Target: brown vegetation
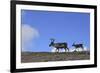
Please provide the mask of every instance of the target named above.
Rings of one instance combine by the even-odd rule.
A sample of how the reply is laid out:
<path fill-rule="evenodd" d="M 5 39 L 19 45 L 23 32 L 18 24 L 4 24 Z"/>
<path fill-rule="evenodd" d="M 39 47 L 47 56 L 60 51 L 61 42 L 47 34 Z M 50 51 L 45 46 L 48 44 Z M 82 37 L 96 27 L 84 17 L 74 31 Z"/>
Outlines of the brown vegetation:
<path fill-rule="evenodd" d="M 90 59 L 90 55 L 89 51 L 84 51 L 86 52 L 71 52 L 63 53 L 65 52 L 59 53 L 45 52 L 22 52 L 21 55 L 21 61 L 22 63 L 35 62 L 42 62 L 55 61 L 67 61 L 71 60 L 69 61 L 74 60 L 89 60 Z"/>

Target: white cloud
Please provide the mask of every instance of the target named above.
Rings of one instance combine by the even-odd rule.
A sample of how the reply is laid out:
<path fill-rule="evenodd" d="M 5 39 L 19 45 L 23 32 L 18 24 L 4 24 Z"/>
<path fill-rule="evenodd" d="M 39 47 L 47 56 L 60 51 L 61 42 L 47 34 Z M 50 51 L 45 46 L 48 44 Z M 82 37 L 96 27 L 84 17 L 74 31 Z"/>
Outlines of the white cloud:
<path fill-rule="evenodd" d="M 22 26 L 22 46 L 23 50 L 22 48 L 23 51 L 29 48 L 30 46 L 28 45 L 32 44 L 32 40 L 33 40 L 39 37 L 39 33 L 38 30 L 30 26 L 30 25 L 25 24 L 23 25 Z"/>
<path fill-rule="evenodd" d="M 54 47 L 52 47 L 51 52 L 56 52 L 56 48 Z"/>
<path fill-rule="evenodd" d="M 81 48 L 77 48 L 76 51 L 89 51 L 89 49 L 85 47 L 84 46 L 84 50 Z M 76 48 L 72 47 L 68 49 L 70 50 L 68 51 L 67 49 L 67 52 L 74 52 L 76 50 L 74 49 Z M 57 52 L 55 47 L 52 47 L 51 53 L 52 52 Z M 60 49 L 59 52 L 65 52 L 65 50 L 64 49 Z"/>

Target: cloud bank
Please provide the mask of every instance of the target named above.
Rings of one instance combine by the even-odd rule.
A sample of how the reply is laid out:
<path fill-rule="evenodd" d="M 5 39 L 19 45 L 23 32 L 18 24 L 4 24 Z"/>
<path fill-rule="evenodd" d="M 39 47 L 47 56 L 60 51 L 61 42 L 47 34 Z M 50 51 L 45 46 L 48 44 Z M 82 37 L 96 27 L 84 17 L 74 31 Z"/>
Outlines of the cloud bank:
<path fill-rule="evenodd" d="M 84 50 L 81 48 L 77 48 L 76 51 L 89 51 L 90 50 L 86 47 L 84 47 Z M 67 52 L 74 52 L 75 50 L 76 49 L 72 47 L 68 49 L 70 50 L 68 51 L 67 49 Z M 57 52 L 55 47 L 52 47 L 51 52 Z M 59 52 L 65 52 L 65 50 L 64 49 L 60 49 Z"/>
<path fill-rule="evenodd" d="M 23 25 L 22 26 L 22 51 L 29 51 L 27 50 L 31 47 L 29 46 L 32 46 L 33 42 L 32 44 L 32 40 L 33 40 L 39 37 L 39 33 L 38 30 L 30 26 L 30 25 L 25 24 Z"/>

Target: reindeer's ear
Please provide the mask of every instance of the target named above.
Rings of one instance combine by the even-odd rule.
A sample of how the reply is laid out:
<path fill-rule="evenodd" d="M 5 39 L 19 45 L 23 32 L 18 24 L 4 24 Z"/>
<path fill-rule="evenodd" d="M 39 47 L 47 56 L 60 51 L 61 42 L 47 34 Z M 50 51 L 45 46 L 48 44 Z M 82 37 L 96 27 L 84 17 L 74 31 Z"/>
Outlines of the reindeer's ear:
<path fill-rule="evenodd" d="M 52 41 L 55 41 L 55 39 L 53 38 L 49 39 Z"/>
<path fill-rule="evenodd" d="M 75 42 L 72 43 L 75 44 Z"/>

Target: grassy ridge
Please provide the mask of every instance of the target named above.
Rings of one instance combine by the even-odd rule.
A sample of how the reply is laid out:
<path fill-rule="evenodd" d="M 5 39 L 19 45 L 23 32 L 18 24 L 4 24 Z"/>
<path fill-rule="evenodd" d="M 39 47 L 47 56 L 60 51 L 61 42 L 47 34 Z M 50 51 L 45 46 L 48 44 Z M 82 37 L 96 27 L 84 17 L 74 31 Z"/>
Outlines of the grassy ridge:
<path fill-rule="evenodd" d="M 87 51 L 83 52 L 71 52 L 63 53 L 65 52 L 59 53 L 45 52 L 22 52 L 21 55 L 21 61 L 22 63 L 33 62 L 42 62 L 55 61 L 62 61 L 75 60 L 86 60 L 90 59 L 90 53 Z"/>

